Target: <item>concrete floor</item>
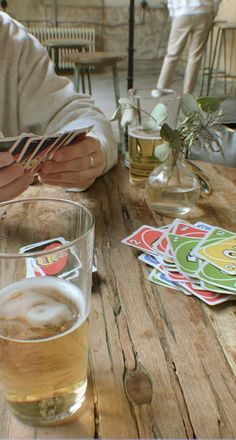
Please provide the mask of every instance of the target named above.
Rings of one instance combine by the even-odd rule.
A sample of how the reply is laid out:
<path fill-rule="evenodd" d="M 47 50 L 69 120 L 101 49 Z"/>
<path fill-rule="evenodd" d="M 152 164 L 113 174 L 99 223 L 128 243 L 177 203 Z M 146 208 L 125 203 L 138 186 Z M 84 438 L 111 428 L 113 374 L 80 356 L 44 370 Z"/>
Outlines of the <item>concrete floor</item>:
<path fill-rule="evenodd" d="M 97 106 L 103 111 L 107 118 L 111 118 L 116 108 L 112 74 L 110 68 L 104 72 L 94 72 L 91 74 L 92 86 L 92 95 Z M 143 93 L 156 88 L 157 76 L 156 69 L 151 69 L 148 66 L 148 69 L 140 68 L 136 71 L 134 73 L 133 87 L 139 92 Z M 127 71 L 122 70 L 118 72 L 120 96 L 126 96 L 127 92 Z M 181 92 L 182 83 L 183 79 L 182 76 L 177 74 L 174 78 L 173 83 L 173 89 L 178 92 Z M 119 131 L 117 121 L 112 123 L 114 134 L 118 142 L 119 140 Z M 68 76 L 73 82 L 73 75 L 68 75 Z"/>

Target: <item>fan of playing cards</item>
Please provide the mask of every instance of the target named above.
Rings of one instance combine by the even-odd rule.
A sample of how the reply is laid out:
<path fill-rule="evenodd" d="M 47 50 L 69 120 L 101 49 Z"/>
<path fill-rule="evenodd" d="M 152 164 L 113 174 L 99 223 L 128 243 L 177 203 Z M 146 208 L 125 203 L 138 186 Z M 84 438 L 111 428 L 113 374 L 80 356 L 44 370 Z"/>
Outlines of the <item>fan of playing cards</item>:
<path fill-rule="evenodd" d="M 194 225 L 179 219 L 175 219 L 171 224 L 161 228 L 156 228 L 144 225 L 128 237 L 121 241 L 123 243 L 132 246 L 144 252 L 137 258 L 154 268 L 149 275 L 148 279 L 154 283 L 180 291 L 187 295 L 194 295 L 209 305 L 215 305 L 230 300 L 236 299 L 236 234 L 230 231 L 199 222 Z"/>
<path fill-rule="evenodd" d="M 17 162 L 22 164 L 26 171 L 36 172 L 39 170 L 41 163 L 52 158 L 54 153 L 61 147 L 70 145 L 73 142 L 77 142 L 85 137 L 92 128 L 92 126 L 86 126 L 88 127 L 79 128 L 71 131 L 67 131 L 51 135 L 39 136 L 33 135 L 35 134 L 24 133 L 17 137 L 4 138 L 0 138 L 0 151 L 9 151 L 14 157 Z"/>

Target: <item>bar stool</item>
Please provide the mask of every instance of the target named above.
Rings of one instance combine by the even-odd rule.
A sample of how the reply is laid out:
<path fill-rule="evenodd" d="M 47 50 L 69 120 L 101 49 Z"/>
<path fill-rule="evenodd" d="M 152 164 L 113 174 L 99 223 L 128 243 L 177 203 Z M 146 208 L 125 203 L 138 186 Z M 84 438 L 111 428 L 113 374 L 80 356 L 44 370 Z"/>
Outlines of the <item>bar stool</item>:
<path fill-rule="evenodd" d="M 209 65 L 207 84 L 207 89 L 206 93 L 209 94 L 212 81 L 214 79 L 215 83 L 217 78 L 223 78 L 224 82 L 224 92 L 227 96 L 227 80 L 232 80 L 236 79 L 236 75 L 231 74 L 231 65 L 228 69 L 227 63 L 232 61 L 234 58 L 234 47 L 235 39 L 236 23 L 224 22 L 215 22 L 216 34 L 214 46 L 212 49 L 212 54 Z M 228 41 L 231 45 L 230 51 L 230 55 L 227 50 L 227 40 L 231 36 L 232 38 L 231 42 Z M 223 63 L 222 69 L 220 69 L 220 63 L 221 59 Z"/>
<path fill-rule="evenodd" d="M 85 79 L 87 76 L 87 81 L 88 91 L 91 96 L 92 94 L 92 88 L 90 72 L 97 66 L 108 66 L 112 68 L 113 83 L 115 96 L 116 108 L 119 104 L 120 95 L 118 75 L 117 67 L 117 63 L 125 59 L 127 54 L 122 53 L 118 53 L 97 51 L 97 52 L 82 52 L 77 54 L 73 53 L 66 55 L 63 59 L 68 62 L 74 63 L 74 71 L 75 87 L 78 92 L 80 91 L 80 81 L 81 83 L 81 91 L 86 94 L 86 88 Z M 126 148 L 126 144 L 124 132 L 119 122 L 119 130 L 120 138 L 119 151 L 125 152 Z"/>
<path fill-rule="evenodd" d="M 117 63 L 125 59 L 127 54 L 121 53 L 105 52 L 100 51 L 96 52 L 82 52 L 77 54 L 73 53 L 66 55 L 63 59 L 74 64 L 75 89 L 80 92 L 80 81 L 81 83 L 81 92 L 86 93 L 85 79 L 87 76 L 88 90 L 89 94 L 92 95 L 92 87 L 90 73 L 94 67 L 101 66 L 110 66 L 112 69 L 113 81 L 116 104 L 118 107 L 118 102 L 120 97 L 119 84 L 118 78 Z"/>

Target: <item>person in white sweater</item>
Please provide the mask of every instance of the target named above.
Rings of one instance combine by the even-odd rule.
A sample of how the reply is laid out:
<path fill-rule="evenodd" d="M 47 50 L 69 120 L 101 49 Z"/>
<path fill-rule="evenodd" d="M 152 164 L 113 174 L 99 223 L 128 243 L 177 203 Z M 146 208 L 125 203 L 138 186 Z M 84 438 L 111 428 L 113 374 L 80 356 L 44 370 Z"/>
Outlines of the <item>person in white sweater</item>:
<path fill-rule="evenodd" d="M 44 163 L 39 172 L 40 180 L 44 183 L 65 187 L 88 188 L 96 178 L 107 171 L 117 163 L 117 146 L 112 131 L 111 125 L 104 115 L 93 103 L 92 98 L 88 95 L 76 93 L 73 85 L 67 78 L 56 76 L 52 62 L 45 48 L 41 46 L 37 39 L 27 32 L 23 26 L 4 12 L 0 12 L 0 128 L 1 136 L 9 137 L 28 132 L 38 135 L 50 134 L 65 130 L 73 129 L 87 125 L 94 125 L 94 127 L 84 140 L 58 150 L 50 161 Z M 0 201 L 12 199 L 22 193 L 33 181 L 34 177 L 30 172 L 26 173 L 21 164 L 15 163 L 12 155 L 8 152 L 0 152 Z"/>
<path fill-rule="evenodd" d="M 217 14 L 221 0 L 167 0 L 169 12 L 172 19 L 171 29 L 166 53 L 157 84 L 157 88 L 170 88 L 172 79 L 176 66 L 180 59 L 189 37 L 190 37 L 186 68 L 184 78 L 183 93 L 193 93 L 196 85 L 202 57 L 209 33 L 212 27 L 214 18 Z"/>

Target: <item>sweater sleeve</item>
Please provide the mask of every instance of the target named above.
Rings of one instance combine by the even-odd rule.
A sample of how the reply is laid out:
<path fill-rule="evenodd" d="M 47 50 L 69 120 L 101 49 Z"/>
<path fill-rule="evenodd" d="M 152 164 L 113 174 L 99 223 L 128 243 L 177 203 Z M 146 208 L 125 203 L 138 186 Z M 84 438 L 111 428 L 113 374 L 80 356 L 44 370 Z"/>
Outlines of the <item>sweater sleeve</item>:
<path fill-rule="evenodd" d="M 56 75 L 54 69 L 53 64 L 48 55 L 46 49 L 42 47 L 38 40 L 23 29 L 19 27 L 19 33 L 21 33 L 22 45 L 19 58 L 18 71 L 18 94 L 19 104 L 18 109 L 20 130 L 24 132 L 32 132 L 36 134 L 51 134 L 62 130 L 78 128 L 87 125 L 94 125 L 92 132 L 99 140 L 106 154 L 107 159 L 105 172 L 113 166 L 117 161 L 117 146 L 112 131 L 111 125 L 102 112 L 93 104 L 93 100 L 89 95 L 77 94 L 74 90 L 73 84 L 67 78 Z"/>

